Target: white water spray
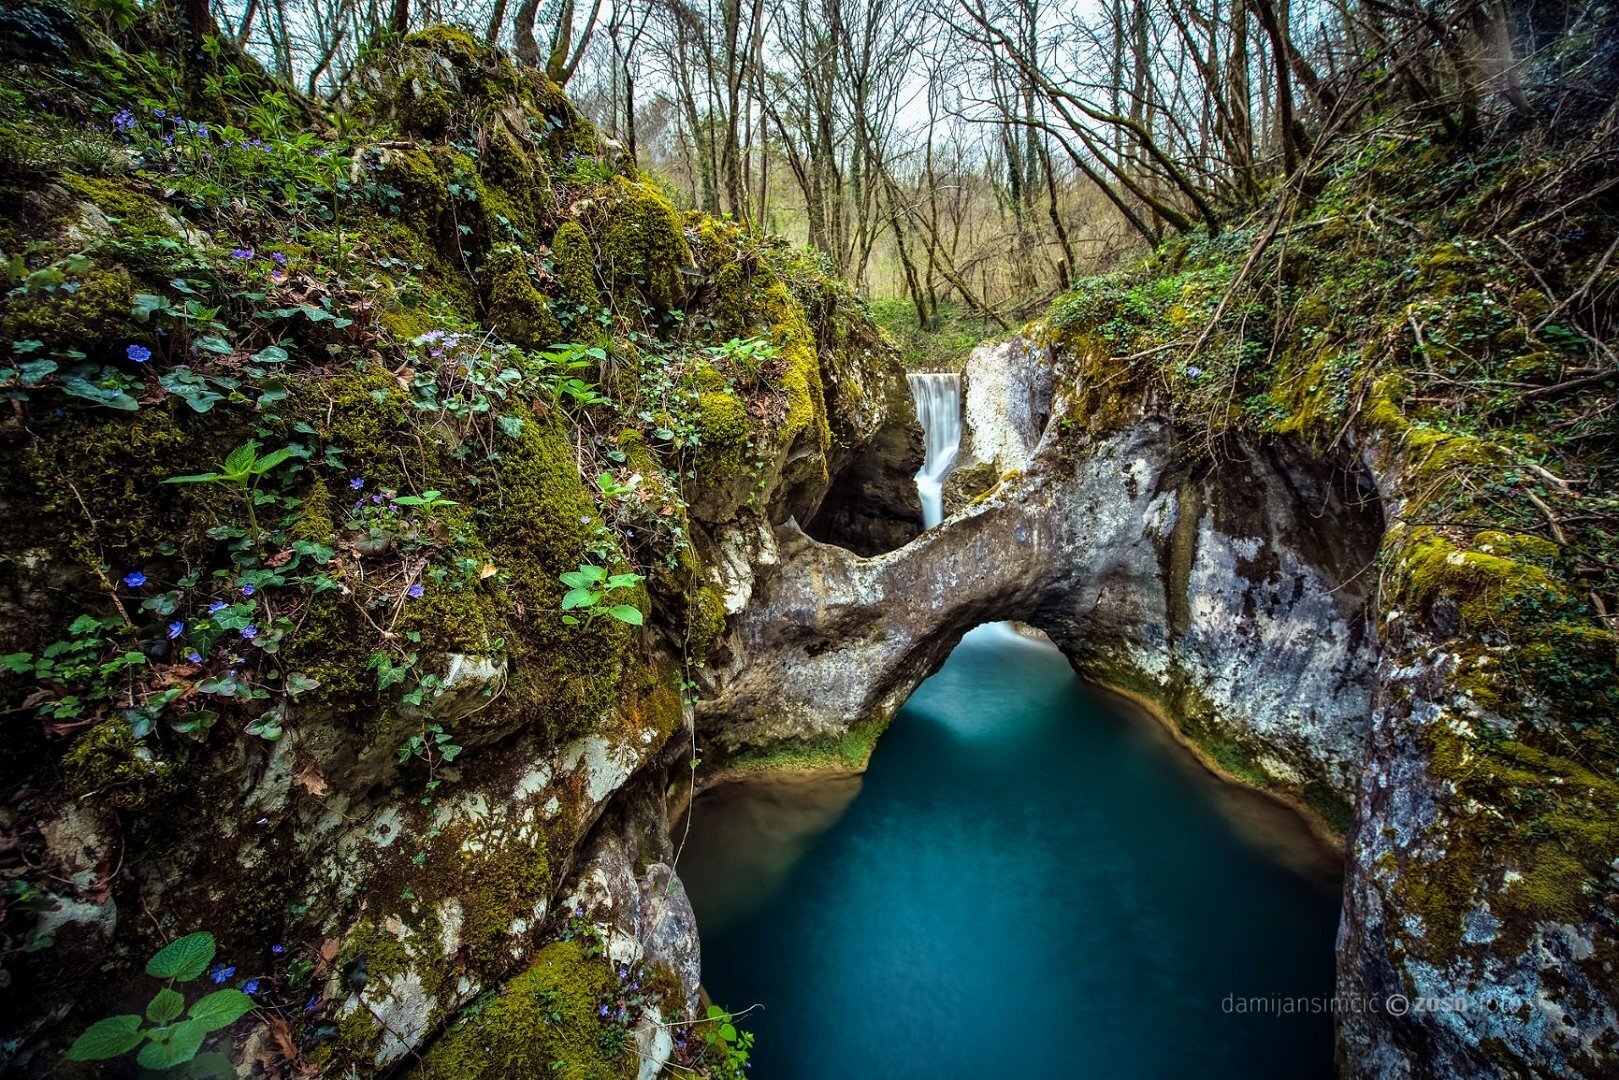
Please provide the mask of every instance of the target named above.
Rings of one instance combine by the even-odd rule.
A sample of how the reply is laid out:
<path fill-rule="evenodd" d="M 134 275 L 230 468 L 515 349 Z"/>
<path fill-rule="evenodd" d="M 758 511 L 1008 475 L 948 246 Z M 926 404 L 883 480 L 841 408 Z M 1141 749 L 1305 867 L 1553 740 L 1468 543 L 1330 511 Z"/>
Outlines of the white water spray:
<path fill-rule="evenodd" d="M 955 463 L 960 448 L 961 426 L 960 375 L 953 373 L 909 373 L 908 380 L 915 404 L 916 415 L 924 433 L 926 452 L 923 466 L 915 478 L 922 508 L 924 527 L 931 529 L 942 522 L 942 485 Z"/>

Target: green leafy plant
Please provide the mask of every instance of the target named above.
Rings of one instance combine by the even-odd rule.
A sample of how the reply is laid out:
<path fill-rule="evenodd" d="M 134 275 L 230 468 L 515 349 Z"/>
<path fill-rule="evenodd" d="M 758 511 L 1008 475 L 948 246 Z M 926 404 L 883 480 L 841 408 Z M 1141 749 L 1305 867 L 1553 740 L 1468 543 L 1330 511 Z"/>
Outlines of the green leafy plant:
<path fill-rule="evenodd" d="M 418 507 L 429 514 L 440 508 L 458 505 L 456 501 L 450 500 L 442 497 L 442 493 L 436 490 L 424 491 L 420 496 L 407 495 L 395 497 L 391 500 L 394 506 L 411 507 Z"/>
<path fill-rule="evenodd" d="M 705 350 L 710 357 L 724 365 L 751 386 L 756 387 L 763 383 L 765 367 L 776 355 L 776 346 L 765 339 L 755 337 L 744 340 L 733 338 L 720 345 Z"/>
<path fill-rule="evenodd" d="M 754 1040 L 753 1034 L 736 1028 L 732 1014 L 719 1006 L 711 1004 L 707 1010 L 708 1025 L 703 1029 L 711 1077 L 727 1080 L 741 1080 L 747 1075 L 746 1070 Z"/>
<path fill-rule="evenodd" d="M 240 989 L 221 989 L 205 995 L 187 1005 L 186 996 L 175 987 L 202 977 L 216 953 L 215 937 L 204 931 L 183 936 L 158 951 L 146 965 L 147 975 L 167 982 L 148 1003 L 144 1015 L 126 1014 L 104 1018 L 87 1028 L 66 1052 L 67 1059 L 81 1062 L 111 1060 L 138 1050 L 136 1062 L 146 1070 L 193 1077 L 219 1077 L 233 1075 L 231 1063 L 222 1053 L 198 1054 L 210 1034 L 230 1026 L 254 1009 L 254 1000 Z"/>
<path fill-rule="evenodd" d="M 577 571 L 561 574 L 559 580 L 571 590 L 562 597 L 561 606 L 562 611 L 578 611 L 584 614 L 583 625 L 588 625 L 601 615 L 606 615 L 626 624 L 638 626 L 643 625 L 644 617 L 639 607 L 628 603 L 612 603 L 614 595 L 633 590 L 643 579 L 642 575 L 631 573 L 609 575 L 604 568 L 582 563 Z M 581 625 L 581 620 L 574 615 L 563 615 L 563 623 L 572 626 Z"/>
<path fill-rule="evenodd" d="M 169 484 L 192 483 L 213 483 L 237 487 L 245 497 L 254 534 L 260 532 L 256 516 L 256 506 L 260 500 L 257 489 L 260 479 L 298 453 L 297 447 L 287 446 L 260 456 L 258 440 L 251 440 L 230 453 L 221 466 L 221 471 L 170 477 L 163 482 Z"/>
<path fill-rule="evenodd" d="M 440 761 L 447 763 L 452 762 L 464 749 L 454 741 L 454 736 L 437 723 L 426 723 L 418 734 L 413 735 L 396 750 L 399 763 L 403 764 L 413 758 L 418 758 L 431 764 Z"/>

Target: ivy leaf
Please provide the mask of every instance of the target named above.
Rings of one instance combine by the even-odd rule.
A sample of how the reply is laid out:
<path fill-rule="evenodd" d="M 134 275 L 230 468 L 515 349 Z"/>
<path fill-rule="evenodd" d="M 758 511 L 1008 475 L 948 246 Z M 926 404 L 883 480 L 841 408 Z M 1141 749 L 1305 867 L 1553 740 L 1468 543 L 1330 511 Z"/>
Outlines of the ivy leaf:
<path fill-rule="evenodd" d="M 185 1007 L 184 996 L 170 987 L 163 987 L 154 997 L 146 1008 L 146 1018 L 156 1024 L 164 1025 L 180 1016 Z"/>
<path fill-rule="evenodd" d="M 194 411 L 200 413 L 207 413 L 217 401 L 225 400 L 223 396 L 210 388 L 206 380 L 193 372 L 187 367 L 181 366 L 159 377 L 159 383 L 167 391 L 183 398 Z"/>
<path fill-rule="evenodd" d="M 277 741 L 281 736 L 283 732 L 280 712 L 273 708 L 260 717 L 248 724 L 245 729 L 246 733 L 255 735 L 269 742 Z"/>
<path fill-rule="evenodd" d="M 155 312 L 167 312 L 171 307 L 170 301 L 161 296 L 148 293 L 136 293 L 133 299 L 132 313 L 137 320 L 144 322 Z"/>
<path fill-rule="evenodd" d="M 139 411 L 138 401 L 117 387 L 106 387 L 98 385 L 81 376 L 69 376 L 62 381 L 61 388 L 65 394 L 87 400 L 99 405 L 123 411 Z"/>
<path fill-rule="evenodd" d="M 190 1020 L 202 1025 L 207 1032 L 230 1026 L 255 1007 L 253 999 L 240 989 L 224 989 L 204 996 L 189 1008 Z"/>
<path fill-rule="evenodd" d="M 608 614 L 619 621 L 631 625 L 639 626 L 643 625 L 644 617 L 642 613 L 637 607 L 630 605 L 616 605 L 608 609 Z"/>
<path fill-rule="evenodd" d="M 134 1014 L 124 1014 L 103 1019 L 92 1025 L 79 1036 L 66 1053 L 67 1059 L 75 1061 L 99 1061 L 121 1056 L 140 1044 L 144 1034 L 139 1030 L 141 1018 Z"/>
<path fill-rule="evenodd" d="M 197 1020 L 188 1019 L 160 1032 L 166 1031 L 166 1038 L 161 1038 L 154 1032 L 154 1039 L 141 1049 L 137 1059 L 140 1065 L 147 1069 L 160 1070 L 168 1069 L 192 1060 L 196 1055 L 208 1033 L 208 1029 Z"/>
<path fill-rule="evenodd" d="M 302 673 L 295 672 L 288 675 L 285 686 L 287 693 L 293 696 L 315 689 L 320 685 L 320 681 Z"/>
<path fill-rule="evenodd" d="M 252 356 L 252 361 L 263 364 L 283 363 L 289 359 L 288 351 L 280 346 L 272 345 L 266 347 Z"/>
<path fill-rule="evenodd" d="M 219 716 L 216 710 L 208 709 L 198 709 L 183 714 L 173 720 L 171 726 L 175 732 L 198 741 L 204 740 Z"/>
<path fill-rule="evenodd" d="M 218 1052 L 199 1054 L 192 1062 L 188 1071 L 192 1080 L 234 1080 L 236 1075 L 235 1067 L 228 1056 Z"/>
<path fill-rule="evenodd" d="M 215 955 L 216 945 L 213 935 L 204 930 L 179 938 L 165 947 L 152 957 L 146 968 L 147 974 L 155 978 L 168 979 L 184 982 L 194 979 L 201 975 Z"/>
<path fill-rule="evenodd" d="M 521 416 L 502 415 L 497 418 L 498 425 L 503 434 L 511 438 L 515 439 L 520 437 L 524 428 L 525 422 Z"/>

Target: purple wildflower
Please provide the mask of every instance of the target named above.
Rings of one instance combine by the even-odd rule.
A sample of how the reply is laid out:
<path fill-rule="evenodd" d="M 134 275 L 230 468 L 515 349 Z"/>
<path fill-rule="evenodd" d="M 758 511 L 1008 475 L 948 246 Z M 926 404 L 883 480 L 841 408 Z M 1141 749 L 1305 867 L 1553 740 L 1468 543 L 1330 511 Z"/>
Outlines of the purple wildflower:
<path fill-rule="evenodd" d="M 421 598 L 425 592 L 424 586 L 419 583 L 410 586 L 407 591 L 410 598 Z"/>
<path fill-rule="evenodd" d="M 127 133 L 132 130 L 135 125 L 135 119 L 130 109 L 124 108 L 114 115 L 111 122 L 114 130 L 121 133 Z"/>
<path fill-rule="evenodd" d="M 151 110 L 153 115 L 158 118 L 162 118 L 166 117 L 166 110 L 161 107 L 155 107 Z"/>
<path fill-rule="evenodd" d="M 1204 373 L 1200 367 L 1194 366 L 1190 366 L 1186 368 L 1186 374 L 1189 378 L 1196 379 L 1201 378 Z"/>
<path fill-rule="evenodd" d="M 167 634 L 170 640 L 177 638 L 184 632 L 185 626 L 184 621 L 174 621 L 169 624 Z"/>
<path fill-rule="evenodd" d="M 129 359 L 136 363 L 144 363 L 151 357 L 151 350 L 144 346 L 136 344 L 130 344 L 126 350 L 126 354 Z"/>
<path fill-rule="evenodd" d="M 147 580 L 147 576 L 139 569 L 128 574 L 122 579 L 124 584 L 131 588 L 137 588 L 145 584 Z"/>
<path fill-rule="evenodd" d="M 248 995 L 253 995 L 257 993 L 260 987 L 260 980 L 256 978 L 249 978 L 242 986 L 242 991 Z"/>
<path fill-rule="evenodd" d="M 232 258 L 245 261 L 251 260 L 255 258 L 255 251 L 251 248 L 236 247 L 232 249 L 230 254 Z"/>
<path fill-rule="evenodd" d="M 216 614 L 228 606 L 225 602 L 216 600 L 210 604 L 207 610 L 209 614 Z"/>
<path fill-rule="evenodd" d="M 364 487 L 366 480 L 362 477 L 355 477 L 350 480 L 349 485 L 352 490 L 358 490 Z"/>
<path fill-rule="evenodd" d="M 190 663 L 197 664 L 201 664 L 204 658 L 195 650 L 191 650 L 186 653 L 186 658 Z"/>
<path fill-rule="evenodd" d="M 231 978 L 235 972 L 234 966 L 227 966 L 223 964 L 216 964 L 209 972 L 209 977 L 217 984 L 222 984 Z"/>
<path fill-rule="evenodd" d="M 250 640 L 254 638 L 258 635 L 259 631 L 256 626 L 249 624 L 241 629 L 240 634 L 242 638 Z"/>
<path fill-rule="evenodd" d="M 281 944 L 274 944 L 271 948 L 272 953 L 279 955 L 285 952 L 285 946 Z"/>
<path fill-rule="evenodd" d="M 256 590 L 252 584 L 243 584 L 240 590 L 243 596 L 251 597 L 255 594 Z"/>
<path fill-rule="evenodd" d="M 286 266 L 288 260 L 284 252 L 279 251 L 272 253 L 271 259 L 279 266 Z"/>

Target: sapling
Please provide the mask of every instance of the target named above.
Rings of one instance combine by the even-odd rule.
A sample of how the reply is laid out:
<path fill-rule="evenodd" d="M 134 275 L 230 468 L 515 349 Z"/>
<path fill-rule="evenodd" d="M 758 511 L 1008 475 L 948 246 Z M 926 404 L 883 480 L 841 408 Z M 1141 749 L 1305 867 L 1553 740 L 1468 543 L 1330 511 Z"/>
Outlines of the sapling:
<path fill-rule="evenodd" d="M 251 525 L 256 539 L 260 532 L 256 517 L 257 486 L 259 479 L 297 454 L 297 447 L 288 446 L 260 456 L 258 440 L 251 440 L 230 453 L 221 466 L 222 471 L 179 476 L 166 479 L 163 483 L 213 483 L 236 486 L 245 496 Z"/>

